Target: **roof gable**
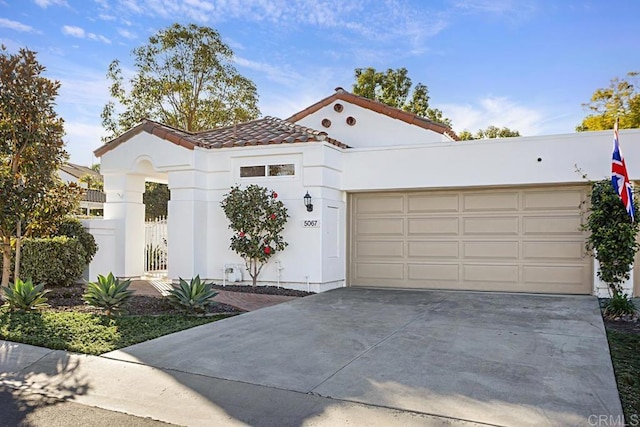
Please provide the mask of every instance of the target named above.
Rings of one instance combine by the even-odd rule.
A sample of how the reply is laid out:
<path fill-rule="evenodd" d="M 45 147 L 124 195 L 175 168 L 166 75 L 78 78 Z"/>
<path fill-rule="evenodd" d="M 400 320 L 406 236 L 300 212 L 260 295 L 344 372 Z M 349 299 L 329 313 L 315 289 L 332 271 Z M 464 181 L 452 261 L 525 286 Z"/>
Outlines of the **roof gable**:
<path fill-rule="evenodd" d="M 338 100 L 350 103 L 366 109 L 404 122 L 413 125 L 444 135 L 455 141 L 460 140 L 453 130 L 447 126 L 416 115 L 361 96 L 348 92 L 339 86 L 333 95 L 329 96 L 286 119 L 287 121 L 295 123 L 301 120 Z"/>
<path fill-rule="evenodd" d="M 186 148 L 192 150 L 196 147 L 210 149 L 264 145 L 311 142 L 326 142 L 341 148 L 348 148 L 348 146 L 335 139 L 328 137 L 327 133 L 302 126 L 273 117 L 265 117 L 260 119 L 215 129 L 197 132 L 187 132 L 147 119 L 138 125 L 94 151 L 95 156 L 99 157 L 140 133 L 145 132 Z"/>

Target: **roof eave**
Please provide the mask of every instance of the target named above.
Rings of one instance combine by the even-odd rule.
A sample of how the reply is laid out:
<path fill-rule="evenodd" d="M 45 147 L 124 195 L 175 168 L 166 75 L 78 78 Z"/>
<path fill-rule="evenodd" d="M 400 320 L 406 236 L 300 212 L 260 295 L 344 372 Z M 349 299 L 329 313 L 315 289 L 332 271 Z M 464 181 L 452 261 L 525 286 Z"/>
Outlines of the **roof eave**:
<path fill-rule="evenodd" d="M 121 144 L 127 141 L 142 132 L 145 132 L 180 146 L 193 150 L 196 145 L 195 143 L 178 134 L 171 128 L 151 120 L 145 119 L 145 120 L 116 138 L 106 143 L 94 151 L 95 157 L 100 157 L 106 153 L 114 149 Z"/>

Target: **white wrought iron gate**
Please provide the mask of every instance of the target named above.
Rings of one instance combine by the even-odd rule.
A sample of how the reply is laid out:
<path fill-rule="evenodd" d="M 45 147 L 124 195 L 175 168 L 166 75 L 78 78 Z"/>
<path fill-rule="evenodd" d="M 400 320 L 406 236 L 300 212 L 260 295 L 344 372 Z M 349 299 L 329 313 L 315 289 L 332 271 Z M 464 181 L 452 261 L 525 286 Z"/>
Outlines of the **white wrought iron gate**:
<path fill-rule="evenodd" d="M 154 220 L 145 222 L 145 275 L 155 277 L 166 277 L 167 273 L 168 257 L 168 242 L 167 221 L 167 217 L 159 217 Z"/>

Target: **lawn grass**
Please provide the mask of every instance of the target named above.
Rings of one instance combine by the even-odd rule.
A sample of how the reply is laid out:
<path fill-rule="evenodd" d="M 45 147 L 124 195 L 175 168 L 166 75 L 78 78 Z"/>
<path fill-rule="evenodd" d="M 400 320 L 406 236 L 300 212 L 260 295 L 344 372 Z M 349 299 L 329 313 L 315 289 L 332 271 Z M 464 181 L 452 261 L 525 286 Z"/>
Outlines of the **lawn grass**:
<path fill-rule="evenodd" d="M 124 316 L 111 319 L 103 315 L 85 313 L 44 311 L 40 312 L 11 312 L 6 309 L 0 309 L 0 339 L 55 349 L 97 355 L 179 331 L 229 317 L 227 314 L 207 317 L 197 317 L 182 315 L 139 316 Z"/>
<path fill-rule="evenodd" d="M 614 369 L 619 392 L 624 412 L 627 422 L 631 423 L 631 420 L 640 420 L 640 335 L 638 334 L 621 332 L 613 330 L 607 330 L 607 335 Z"/>

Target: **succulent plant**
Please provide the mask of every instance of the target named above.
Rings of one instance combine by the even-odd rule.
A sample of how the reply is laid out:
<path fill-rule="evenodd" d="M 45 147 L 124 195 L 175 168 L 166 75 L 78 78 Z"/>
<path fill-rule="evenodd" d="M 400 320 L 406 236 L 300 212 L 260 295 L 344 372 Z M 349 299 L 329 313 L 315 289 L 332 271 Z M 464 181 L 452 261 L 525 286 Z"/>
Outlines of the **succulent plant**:
<path fill-rule="evenodd" d="M 130 299 L 134 292 L 128 289 L 131 282 L 130 280 L 121 281 L 114 277 L 112 273 L 107 276 L 98 275 L 98 282 L 87 282 L 87 289 L 82 298 L 90 305 L 105 310 L 105 315 L 110 316 L 123 310 L 123 305 Z"/>
<path fill-rule="evenodd" d="M 34 285 L 31 279 L 24 281 L 17 278 L 14 283 L 3 289 L 5 304 L 3 305 L 13 309 L 25 310 L 30 311 L 46 307 L 48 306 L 46 297 L 43 296 L 49 291 L 44 289 L 44 284 Z"/>
<path fill-rule="evenodd" d="M 180 277 L 179 287 L 174 286 L 167 297 L 168 301 L 172 304 L 193 313 L 200 313 L 205 311 L 207 306 L 215 302 L 210 299 L 219 293 L 212 290 L 212 284 L 201 280 L 199 275 L 187 282 Z"/>

